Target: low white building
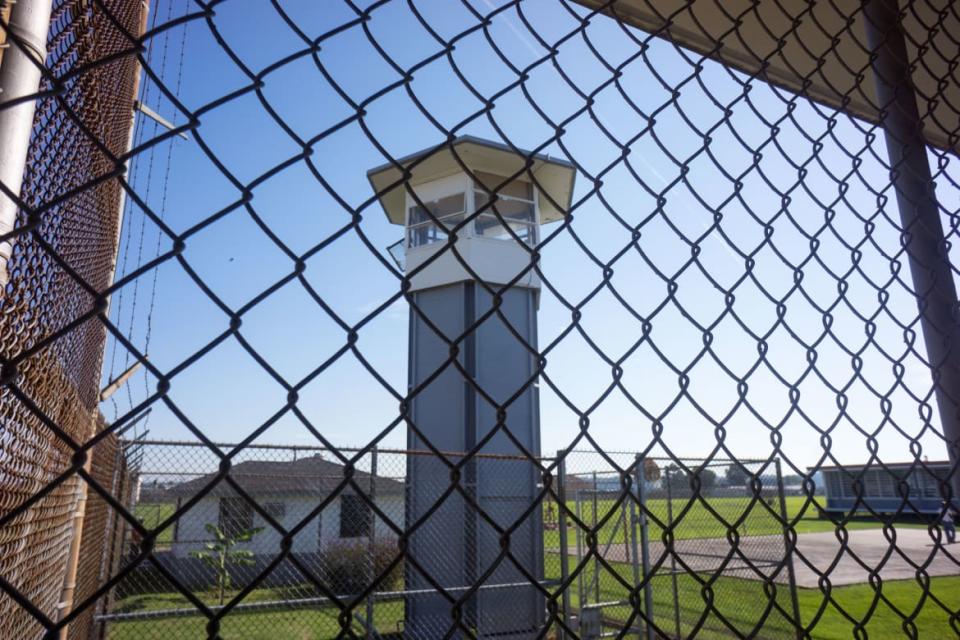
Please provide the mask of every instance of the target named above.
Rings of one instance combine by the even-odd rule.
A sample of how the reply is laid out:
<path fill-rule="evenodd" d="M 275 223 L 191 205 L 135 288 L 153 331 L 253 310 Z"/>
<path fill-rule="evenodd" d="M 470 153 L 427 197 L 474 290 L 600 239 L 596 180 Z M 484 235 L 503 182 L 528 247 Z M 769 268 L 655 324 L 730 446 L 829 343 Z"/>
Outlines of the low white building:
<path fill-rule="evenodd" d="M 351 485 L 341 488 L 345 475 L 342 465 L 316 455 L 291 461 L 246 461 L 234 464 L 228 477 L 279 524 L 288 530 L 294 529 L 331 495 L 336 496 L 295 535 L 292 551 L 296 553 L 317 553 L 336 543 L 365 543 L 371 540 L 395 539 L 396 535 L 387 522 L 373 511 L 369 498 L 395 526 L 402 528 L 404 521 L 404 486 L 402 482 L 356 470 L 352 480 L 362 491 L 362 496 Z M 231 534 L 262 526 L 262 531 L 242 547 L 259 554 L 275 554 L 280 551 L 282 536 L 259 512 L 224 479 L 217 482 L 217 471 L 170 487 L 169 493 L 182 505 L 216 482 L 212 489 L 180 518 L 175 530 L 171 551 L 178 557 L 187 557 L 192 551 L 202 550 L 211 537 L 206 527 L 210 523 Z"/>

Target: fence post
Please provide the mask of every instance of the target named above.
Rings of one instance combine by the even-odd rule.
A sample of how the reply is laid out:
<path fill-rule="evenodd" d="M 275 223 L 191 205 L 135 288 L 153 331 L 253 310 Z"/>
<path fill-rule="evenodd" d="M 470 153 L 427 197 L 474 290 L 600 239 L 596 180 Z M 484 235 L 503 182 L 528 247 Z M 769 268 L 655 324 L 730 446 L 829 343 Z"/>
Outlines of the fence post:
<path fill-rule="evenodd" d="M 113 510 L 114 517 L 110 537 L 110 543 L 107 575 L 111 575 L 119 568 L 125 548 L 125 543 L 127 523 Z M 125 501 L 125 494 L 128 488 L 129 472 L 125 451 L 124 441 L 118 438 L 117 445 L 118 475 L 115 496 L 122 505 Z M 103 608 L 104 614 L 108 613 L 112 605 L 116 587 L 105 594 Z M 107 622 L 100 622 L 97 632 L 97 640 L 104 640 L 107 636 Z"/>
<path fill-rule="evenodd" d="M 108 577 L 109 567 L 113 549 L 113 536 L 117 523 L 117 513 L 111 507 L 108 512 L 104 537 L 104 547 L 102 552 L 97 584 L 102 585 Z M 119 438 L 115 436 L 104 441 L 115 443 L 115 450 L 113 458 L 111 484 L 109 490 L 112 496 L 117 496 L 120 483 L 121 465 L 121 446 Z M 96 603 L 94 620 L 91 627 L 91 638 L 99 635 L 97 628 L 104 626 L 104 623 L 96 623 L 96 616 L 108 613 L 107 607 L 110 597 L 106 594 Z"/>
<path fill-rule="evenodd" d="M 568 560 L 568 542 L 566 508 L 566 464 L 563 450 L 557 451 L 558 495 L 559 500 L 558 511 L 559 542 L 560 552 L 560 569 L 562 594 L 563 622 L 566 627 L 570 627 L 570 596 L 567 581 L 569 577 Z M 559 634 L 560 640 L 566 639 L 566 628 L 561 628 Z"/>
<path fill-rule="evenodd" d="M 370 576 L 367 582 L 371 585 L 376 574 L 376 550 L 375 545 L 376 513 L 371 510 L 371 519 L 369 537 L 369 556 Z M 374 638 L 374 588 L 368 595 L 366 599 L 366 636 L 367 640 Z M 376 479 L 378 471 L 377 449 L 375 445 L 371 451 L 371 465 L 369 494 L 371 500 L 375 505 L 376 497 Z"/>
<path fill-rule="evenodd" d="M 38 92 L 47 53 L 46 44 L 51 15 L 52 0 L 20 0 L 13 5 L 6 31 L 8 47 L 5 51 L 0 66 L 0 183 L 10 193 L 19 198 L 32 133 L 36 104 L 36 99 L 25 100 L 13 106 L 3 107 L 7 103 L 22 99 Z M 0 191 L 0 237 L 12 232 L 15 226 L 19 208 L 15 200 Z M 9 279 L 7 264 L 11 256 L 14 239 L 0 240 L 0 297 Z"/>
<path fill-rule="evenodd" d="M 71 527 L 72 534 L 69 548 L 60 599 L 58 604 L 57 619 L 59 621 L 72 610 L 77 583 L 84 526 L 88 497 L 88 484 L 78 473 L 75 477 L 77 482 L 75 510 Z M 92 448 L 87 451 L 87 457 L 83 466 L 84 473 L 89 474 L 92 468 L 93 457 L 97 448 Z M 69 625 L 65 625 L 60 630 L 58 637 L 62 640 L 67 640 Z"/>
<path fill-rule="evenodd" d="M 599 582 L 600 576 L 599 547 L 599 531 L 597 530 L 598 520 L 598 495 L 597 472 L 593 470 L 592 475 L 593 492 L 592 497 L 592 526 L 593 536 L 595 543 L 594 550 L 594 576 L 593 574 L 595 597 L 595 603 L 599 604 L 601 601 L 601 595 Z"/>
<path fill-rule="evenodd" d="M 781 513 L 782 525 L 786 556 L 791 605 L 795 619 L 794 626 L 798 640 L 803 640 L 803 628 L 797 595 L 795 571 L 793 561 L 794 550 L 790 541 L 788 521 L 783 480 L 780 460 L 778 456 L 775 460 L 777 487 L 779 499 L 779 508 Z"/>
<path fill-rule="evenodd" d="M 582 560 L 583 553 L 582 548 L 582 531 L 579 522 L 582 522 L 581 494 L 579 487 L 575 491 L 575 513 L 577 522 L 576 531 L 576 561 L 578 568 Z M 585 591 L 583 587 L 583 578 L 585 571 L 581 570 L 578 574 L 577 579 L 578 601 L 578 607 L 581 611 L 585 605 Z"/>
<path fill-rule="evenodd" d="M 674 619 L 677 638 L 682 638 L 682 633 L 679 606 L 679 600 L 676 565 L 676 538 L 674 538 L 673 548 L 670 553 L 672 590 L 674 614 Z M 669 465 L 665 469 L 666 476 L 667 494 L 668 527 L 670 527 L 671 535 L 674 535 L 673 527 L 672 490 L 671 469 Z"/>
<path fill-rule="evenodd" d="M 636 527 L 640 525 L 641 539 L 641 554 L 640 559 L 643 569 L 643 578 L 646 582 L 644 589 L 644 612 L 649 620 L 645 624 L 645 635 L 647 640 L 653 640 L 654 636 L 653 622 L 654 615 L 649 557 L 649 543 L 648 520 L 646 513 L 646 492 L 643 472 L 645 459 L 638 455 L 636 455 L 637 467 L 635 471 L 635 475 L 637 486 L 636 493 L 640 506 L 639 518 L 635 513 L 636 506 L 631 499 L 630 504 L 630 510 L 631 534 L 634 558 L 633 565 L 635 583 L 639 585 L 638 568 L 638 557 Z"/>
<path fill-rule="evenodd" d="M 942 428 L 952 466 L 951 481 L 954 496 L 960 496 L 960 475 L 956 467 L 960 458 L 960 374 L 957 361 L 960 350 L 960 324 L 957 317 L 957 295 L 928 160 L 904 36 L 898 20 L 899 7 L 896 0 L 872 0 L 864 5 L 864 22 L 868 45 L 875 55 L 872 61 L 881 126 L 884 131 L 892 184 L 895 190 L 902 227 L 902 242 L 908 257 L 913 286 L 916 295 L 928 362 L 931 369 Z"/>

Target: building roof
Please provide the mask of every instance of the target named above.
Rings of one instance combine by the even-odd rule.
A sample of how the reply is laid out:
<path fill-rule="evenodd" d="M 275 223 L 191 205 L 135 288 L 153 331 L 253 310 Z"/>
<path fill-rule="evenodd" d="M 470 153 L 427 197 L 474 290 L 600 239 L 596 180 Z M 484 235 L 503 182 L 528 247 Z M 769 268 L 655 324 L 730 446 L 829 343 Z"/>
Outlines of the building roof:
<path fill-rule="evenodd" d="M 248 460 L 234 465 L 227 475 L 250 495 L 323 498 L 336 490 L 345 477 L 345 467 L 338 463 L 327 460 L 319 454 L 291 461 Z M 356 469 L 353 474 L 354 481 L 367 493 L 373 480 L 373 487 L 377 495 L 402 495 L 404 487 L 402 482 L 382 476 L 375 476 Z M 180 497 L 192 497 L 200 493 L 220 472 L 211 472 L 170 488 L 170 494 Z M 207 495 L 214 497 L 235 496 L 237 492 L 224 480 L 220 480 Z"/>

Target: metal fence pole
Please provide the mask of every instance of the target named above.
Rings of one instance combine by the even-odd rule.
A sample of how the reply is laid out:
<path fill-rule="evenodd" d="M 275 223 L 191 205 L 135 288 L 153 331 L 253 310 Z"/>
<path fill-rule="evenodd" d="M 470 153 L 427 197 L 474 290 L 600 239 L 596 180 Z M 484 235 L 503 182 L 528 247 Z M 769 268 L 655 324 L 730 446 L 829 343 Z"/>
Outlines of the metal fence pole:
<path fill-rule="evenodd" d="M 677 638 L 682 637 L 681 622 L 680 618 L 678 586 L 675 553 L 676 555 L 676 540 L 674 537 L 674 547 L 670 554 L 671 572 L 674 618 Z M 673 534 L 672 487 L 671 470 L 668 465 L 666 469 L 667 499 L 668 524 Z"/>
<path fill-rule="evenodd" d="M 637 466 L 635 471 L 636 487 L 636 495 L 641 508 L 639 514 L 636 513 L 636 506 L 633 500 L 630 501 L 631 542 L 633 549 L 633 570 L 635 584 L 639 584 L 640 580 L 638 573 L 638 561 L 642 562 L 643 572 L 643 579 L 647 581 L 644 587 L 644 612 L 648 619 L 645 625 L 645 635 L 647 640 L 654 640 L 654 631 L 652 623 L 654 614 L 652 592 L 652 586 L 650 582 L 649 548 L 648 531 L 648 520 L 645 512 L 646 506 L 646 493 L 644 483 L 644 459 L 640 456 L 636 456 Z M 640 525 L 642 556 L 638 556 L 637 541 L 637 525 Z M 639 633 L 638 637 L 642 637 Z"/>
<path fill-rule="evenodd" d="M 647 516 L 647 489 L 644 485 L 643 469 L 645 460 L 637 455 L 637 498 L 640 503 L 640 514 L 635 521 L 631 516 L 631 522 L 636 523 L 630 528 L 633 532 L 633 548 L 634 562 L 636 562 L 637 548 L 637 540 L 636 525 L 640 524 L 640 561 L 643 565 L 643 579 L 648 582 L 643 588 L 643 607 L 649 621 L 647 625 L 647 640 L 653 640 L 653 587 L 650 575 L 650 520 Z M 633 500 L 629 503 L 633 506 Z"/>
<path fill-rule="evenodd" d="M 367 584 L 372 584 L 377 572 L 376 565 L 376 514 L 372 509 L 369 536 L 369 558 L 370 574 Z M 370 640 L 375 637 L 374 606 L 373 589 L 366 598 L 366 638 Z M 378 471 L 377 448 L 375 445 L 371 451 L 371 464 L 369 493 L 370 501 L 376 503 L 376 479 Z"/>
<path fill-rule="evenodd" d="M 578 523 L 576 527 L 576 560 L 578 567 L 583 558 L 582 543 L 582 532 L 579 522 L 582 522 L 581 496 L 579 487 L 575 493 L 575 512 Z M 581 611 L 585 605 L 585 591 L 583 587 L 583 577 L 586 571 L 580 570 L 577 575 L 578 607 Z"/>
<path fill-rule="evenodd" d="M 570 614 L 570 594 L 567 582 L 569 577 L 568 560 L 568 543 L 566 509 L 566 465 L 562 450 L 558 450 L 557 457 L 558 489 L 557 493 L 559 498 L 558 515 L 560 558 L 560 570 L 562 594 L 563 622 L 569 628 L 571 623 Z M 561 640 L 566 639 L 566 630 L 561 628 L 558 635 Z"/>
<path fill-rule="evenodd" d="M 920 320 L 928 359 L 933 376 L 939 414 L 953 470 L 951 480 L 954 496 L 960 495 L 960 475 L 956 469 L 960 455 L 960 374 L 957 361 L 960 348 L 960 324 L 957 317 L 957 295 L 926 150 L 916 93 L 913 86 L 909 59 L 898 15 L 899 9 L 897 0 L 872 0 L 864 5 L 866 40 L 875 56 L 872 62 L 881 126 L 884 131 L 890 169 L 890 179 L 896 193 L 904 245 L 909 261 L 914 291 L 918 299 Z"/>
<path fill-rule="evenodd" d="M 592 528 L 595 542 L 594 551 L 594 573 L 593 577 L 595 590 L 595 603 L 601 603 L 601 597 L 599 581 L 600 573 L 599 550 L 599 532 L 597 531 L 598 517 L 598 493 L 597 474 L 595 470 L 592 473 L 593 493 L 592 498 Z"/>
<path fill-rule="evenodd" d="M 46 44 L 51 15 L 52 0 L 19 0 L 13 6 L 6 29 L 7 45 L 0 67 L 0 184 L 12 194 L 19 196 L 33 128 L 36 100 L 28 99 L 12 106 L 4 105 L 38 93 L 47 52 Z M 0 236 L 10 233 L 15 227 L 19 207 L 15 201 L 0 190 Z M 13 238 L 0 242 L 0 297 L 9 279 L 7 263 L 12 253 Z"/>
<path fill-rule="evenodd" d="M 115 540 L 116 530 L 119 526 L 119 517 L 115 510 L 109 509 L 104 537 L 104 547 L 102 553 L 97 585 L 103 584 L 109 576 L 109 570 L 115 546 Z M 120 495 L 119 489 L 121 485 L 123 465 L 122 448 L 120 440 L 116 437 L 111 484 L 109 489 L 112 496 Z M 108 613 L 109 593 L 97 602 L 95 610 L 99 616 Z M 90 638 L 103 637 L 102 629 L 105 623 L 95 621 L 91 628 Z"/>
<path fill-rule="evenodd" d="M 797 594 L 795 572 L 793 560 L 794 551 L 790 541 L 787 511 L 781 465 L 779 457 L 775 459 L 777 487 L 785 548 L 786 566 L 788 573 L 788 577 L 792 611 L 795 618 L 794 627 L 798 640 L 802 640 L 804 636 Z"/>

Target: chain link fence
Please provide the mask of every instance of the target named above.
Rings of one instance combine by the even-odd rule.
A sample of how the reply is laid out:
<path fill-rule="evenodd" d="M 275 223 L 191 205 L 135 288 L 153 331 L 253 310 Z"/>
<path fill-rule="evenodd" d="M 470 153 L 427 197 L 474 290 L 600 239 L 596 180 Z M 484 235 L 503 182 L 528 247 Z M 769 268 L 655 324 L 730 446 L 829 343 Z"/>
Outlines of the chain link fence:
<path fill-rule="evenodd" d="M 419 570 L 396 561 L 400 534 L 409 520 L 407 498 L 423 492 L 409 482 L 409 462 L 434 459 L 431 453 L 374 449 L 355 460 L 352 482 L 344 488 L 345 468 L 332 451 L 321 447 L 250 445 L 233 462 L 229 483 L 217 484 L 219 459 L 197 443 L 144 440 L 124 442 L 125 451 L 139 461 L 130 472 L 130 510 L 147 529 L 160 530 L 152 555 L 158 565 L 136 564 L 119 583 L 96 619 L 101 637 L 160 639 L 201 634 L 206 622 L 199 609 L 162 575 L 171 574 L 198 599 L 216 611 L 243 589 L 252 588 L 223 632 L 226 637 L 245 637 L 268 629 L 282 637 L 296 637 L 308 629 L 319 638 L 337 637 L 341 630 L 336 600 L 352 608 L 351 632 L 359 636 L 413 635 L 406 618 L 412 603 L 430 597 Z M 730 631 L 766 637 L 794 637 L 789 620 L 797 616 L 791 565 L 781 566 L 787 551 L 785 499 L 776 466 L 754 461 L 731 462 L 642 458 L 637 454 L 608 453 L 624 467 L 645 476 L 624 486 L 623 475 L 595 452 L 573 451 L 567 455 L 554 487 L 558 496 L 566 496 L 566 509 L 549 500 L 535 529 L 544 550 L 540 567 L 526 567 L 550 591 L 569 582 L 561 601 L 563 622 L 550 635 L 579 627 L 583 616 L 598 610 L 605 632 L 646 634 L 630 603 L 638 584 L 645 598 L 643 611 L 664 633 L 686 638 L 694 628 L 717 635 Z M 490 532 L 476 510 L 455 501 L 447 507 L 459 507 L 456 523 L 465 523 L 461 536 L 437 529 L 421 529 L 413 539 L 432 549 L 435 575 L 461 565 L 453 539 L 472 540 L 479 548 Z M 471 623 L 486 628 L 483 610 L 503 612 L 501 597 L 521 598 L 530 587 L 513 575 L 489 575 L 477 594 Z M 705 617 L 694 599 L 705 583 L 741 580 L 736 600 L 720 596 Z M 764 587 L 775 583 L 777 612 L 756 629 L 735 627 L 743 621 L 760 619 L 767 604 Z M 136 558 L 141 539 L 135 529 L 121 527 L 126 551 L 119 567 Z M 479 460 L 490 471 L 529 461 L 480 455 Z M 420 622 L 422 636 L 444 635 L 445 619 Z M 442 583 L 448 594 L 468 591 L 470 583 Z M 446 490 L 446 481 L 427 487 L 428 495 Z M 98 562 L 97 547 L 91 545 L 89 563 Z M 690 483 L 694 477 L 704 484 L 695 494 Z M 338 448 L 340 454 L 358 453 L 358 449 Z M 281 560 L 285 546 L 294 555 Z M 285 543 L 283 530 L 293 533 Z"/>
<path fill-rule="evenodd" d="M 12 638 L 289 638 L 920 637 L 960 634 L 959 561 L 951 546 L 960 481 L 960 316 L 955 285 L 960 217 L 960 99 L 956 74 L 960 19 L 952 3 L 923 0 L 812 3 L 612 0 L 347 0 L 326 3 L 93 0 L 0 0 L 0 169 L 8 172 L 11 115 L 36 103 L 24 168 L 0 182 L 0 636 Z M 43 67 L 38 85 L 23 94 L 6 90 L 12 64 Z M 53 10 L 46 34 L 28 33 L 20 20 L 37 8 Z"/>
<path fill-rule="evenodd" d="M 572 580 L 565 599 L 574 625 L 593 614 L 601 635 L 634 634 L 638 637 L 680 637 L 724 635 L 796 638 L 792 622 L 799 615 L 792 564 L 783 565 L 790 543 L 785 522 L 788 518 L 779 462 L 656 458 L 631 453 L 571 451 L 563 458 L 559 486 L 570 511 L 548 508 L 548 513 L 559 513 L 559 519 L 547 516 L 547 531 L 562 531 L 549 551 L 569 560 L 560 570 L 565 582 Z M 716 589 L 711 608 L 703 609 L 701 597 L 703 588 Z M 622 469 L 632 469 L 632 485 L 625 489 Z M 729 582 L 738 584 L 735 589 L 724 589 Z M 653 622 L 648 635 L 645 618 Z"/>
<path fill-rule="evenodd" d="M 0 628 L 5 638 L 28 638 L 42 635 L 45 623 L 58 618 L 71 558 L 72 540 L 78 535 L 76 513 L 88 489 L 78 473 L 86 461 L 108 457 L 92 439 L 98 425 L 99 383 L 106 327 L 94 318 L 111 283 L 120 229 L 121 184 L 111 177 L 121 172 L 128 148 L 137 70 L 131 34 L 140 32 L 142 5 L 129 2 L 95 3 L 60 0 L 53 3 L 44 69 L 35 114 L 13 235 L 3 234 L 3 291 L 0 297 L 0 350 L 4 381 L 0 395 L 0 575 L 4 588 L 0 598 Z M 11 31 L 4 20 L 5 66 L 23 46 L 24 33 Z M 100 585 L 97 568 L 85 565 L 80 590 L 89 596 Z M 0 96 L 0 108 L 11 114 L 18 96 Z M 94 519 L 106 517 L 103 504 L 96 504 Z M 82 445 L 87 447 L 81 457 L 75 453 Z M 13 140 L 2 140 L 0 146 L 13 145 Z M 5 187 L 4 212 L 9 210 Z"/>
<path fill-rule="evenodd" d="M 172 638 L 202 634 L 207 622 L 194 597 L 216 612 L 239 593 L 250 590 L 222 631 L 225 637 L 244 637 L 269 630 L 281 637 L 338 637 L 341 632 L 341 606 L 350 608 L 349 632 L 360 637 L 388 637 L 410 633 L 406 615 L 409 607 L 429 607 L 432 596 L 425 567 L 456 577 L 464 556 L 463 540 L 482 547 L 491 532 L 478 513 L 462 500 L 447 498 L 439 519 L 458 511 L 456 525 L 464 528 L 457 534 L 425 526 L 411 536 L 412 544 L 431 548 L 431 554 L 408 568 L 398 554 L 398 541 L 410 522 L 408 500 L 419 495 L 441 493 L 449 486 L 444 478 L 425 487 L 413 485 L 407 467 L 433 457 L 432 453 L 374 449 L 368 452 L 342 447 L 335 452 L 322 447 L 249 444 L 233 461 L 228 482 L 218 483 L 220 460 L 205 447 L 196 443 L 143 440 L 126 444 L 136 448 L 139 464 L 131 473 L 133 492 L 128 506 L 146 528 L 159 531 L 151 564 L 135 564 L 142 541 L 137 529 L 124 528 L 125 554 L 120 566 L 131 565 L 123 581 L 116 586 L 109 609 L 97 617 L 105 638 Z M 502 572 L 487 577 L 471 604 L 478 609 L 490 605 L 488 595 L 521 597 L 530 586 Z M 447 620 L 420 615 L 417 632 L 427 637 L 443 635 Z M 479 455 L 488 469 L 511 464 L 528 464 L 529 460 Z M 446 593 L 457 595 L 472 590 L 473 584 L 446 580 L 440 584 Z M 194 598 L 181 593 L 164 575 L 172 575 Z M 340 455 L 353 455 L 349 478 Z M 471 624 L 483 626 L 483 612 L 475 612 Z"/>

